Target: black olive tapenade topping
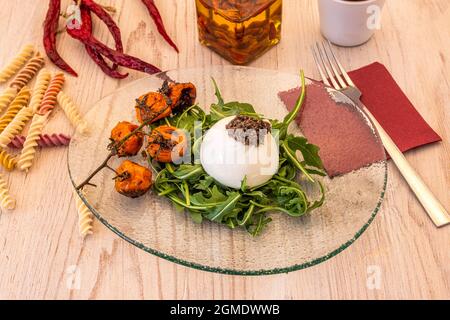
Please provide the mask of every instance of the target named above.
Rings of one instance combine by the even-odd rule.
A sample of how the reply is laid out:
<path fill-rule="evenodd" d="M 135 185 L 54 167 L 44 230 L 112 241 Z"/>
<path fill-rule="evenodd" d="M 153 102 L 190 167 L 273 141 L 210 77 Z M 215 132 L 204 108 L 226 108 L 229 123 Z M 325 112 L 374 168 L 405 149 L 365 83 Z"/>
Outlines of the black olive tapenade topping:
<path fill-rule="evenodd" d="M 248 116 L 242 115 L 237 115 L 233 120 L 229 122 L 226 126 L 229 136 L 242 143 L 246 145 L 254 145 L 258 146 L 263 143 L 265 135 L 271 132 L 271 127 L 270 123 L 263 120 Z"/>

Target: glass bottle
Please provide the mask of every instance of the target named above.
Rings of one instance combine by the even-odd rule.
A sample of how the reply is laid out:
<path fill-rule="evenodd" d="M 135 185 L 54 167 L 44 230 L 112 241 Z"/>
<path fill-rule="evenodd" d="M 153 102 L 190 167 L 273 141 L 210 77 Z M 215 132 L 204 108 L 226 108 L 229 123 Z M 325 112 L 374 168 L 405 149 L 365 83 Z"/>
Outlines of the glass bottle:
<path fill-rule="evenodd" d="M 196 0 L 198 29 L 200 42 L 213 50 L 234 64 L 246 64 L 258 57 L 280 41 L 281 33 L 282 9 L 282 0 Z"/>

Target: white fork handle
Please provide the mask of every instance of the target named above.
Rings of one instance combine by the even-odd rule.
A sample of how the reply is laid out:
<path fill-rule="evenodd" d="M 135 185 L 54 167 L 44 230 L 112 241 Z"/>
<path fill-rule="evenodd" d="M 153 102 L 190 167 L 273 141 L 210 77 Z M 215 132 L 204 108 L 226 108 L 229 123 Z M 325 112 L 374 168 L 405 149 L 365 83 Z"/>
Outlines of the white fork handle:
<path fill-rule="evenodd" d="M 374 124 L 378 131 L 383 144 L 385 148 L 401 173 L 429 216 L 437 227 L 441 227 L 450 224 L 450 215 L 439 201 L 434 195 L 411 165 L 409 163 L 403 154 L 383 128 L 365 106 L 362 107 Z"/>

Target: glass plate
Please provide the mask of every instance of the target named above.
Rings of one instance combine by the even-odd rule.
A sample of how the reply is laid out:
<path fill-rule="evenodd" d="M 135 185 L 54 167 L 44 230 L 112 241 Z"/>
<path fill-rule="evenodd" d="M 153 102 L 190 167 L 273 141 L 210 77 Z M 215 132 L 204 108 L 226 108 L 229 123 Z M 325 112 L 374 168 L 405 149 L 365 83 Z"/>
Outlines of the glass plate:
<path fill-rule="evenodd" d="M 99 220 L 121 237 L 140 248 L 155 255 L 183 265 L 203 270 L 229 274 L 252 275 L 283 273 L 309 267 L 326 260 L 345 249 L 363 233 L 374 218 L 379 209 L 385 192 L 387 176 L 387 164 L 383 161 L 333 179 L 323 178 L 326 191 L 326 202 L 322 207 L 301 218 L 293 218 L 283 214 L 272 213 L 273 220 L 259 237 L 253 237 L 243 230 L 231 230 L 227 227 L 206 221 L 199 225 L 194 223 L 187 214 L 177 212 L 167 200 L 150 193 L 138 199 L 130 199 L 120 195 L 114 189 L 113 179 L 114 173 L 105 169 L 92 180 L 98 187 L 86 187 L 82 199 Z M 299 86 L 299 75 L 245 67 L 215 66 L 198 69 L 175 70 L 136 81 L 118 90 L 95 104 L 86 116 L 92 132 L 88 137 L 76 134 L 71 141 L 68 158 L 69 174 L 74 185 L 81 183 L 104 159 L 108 152 L 106 148 L 111 130 L 119 121 L 126 120 L 136 122 L 134 108 L 136 98 L 149 91 L 155 91 L 161 86 L 162 80 L 166 75 L 177 81 L 194 83 L 197 88 L 199 106 L 207 108 L 215 99 L 211 78 L 215 78 L 226 101 L 236 100 L 253 104 L 256 111 L 270 118 L 282 119 L 287 111 L 278 96 L 279 92 Z M 373 143 L 377 144 L 384 160 L 386 155 L 375 130 L 364 113 L 357 108 L 348 98 L 337 92 L 330 92 L 361 115 L 361 121 L 371 128 L 374 135 Z M 109 163 L 116 168 L 122 160 L 114 159 Z M 291 124 L 291 129 L 299 134 L 298 127 Z M 133 161 L 145 163 L 139 155 Z"/>

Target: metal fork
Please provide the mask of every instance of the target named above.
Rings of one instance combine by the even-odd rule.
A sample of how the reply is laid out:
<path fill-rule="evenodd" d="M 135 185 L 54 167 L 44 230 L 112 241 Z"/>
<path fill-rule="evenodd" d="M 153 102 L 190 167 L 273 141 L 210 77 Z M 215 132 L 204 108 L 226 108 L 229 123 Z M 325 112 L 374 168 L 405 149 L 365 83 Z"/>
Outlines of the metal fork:
<path fill-rule="evenodd" d="M 325 85 L 332 87 L 344 94 L 363 110 L 372 121 L 378 132 L 384 147 L 414 193 L 436 226 L 441 227 L 450 223 L 450 215 L 436 197 L 432 193 L 421 178 L 409 163 L 390 137 L 370 112 L 360 99 L 362 93 L 355 85 L 333 52 L 330 41 L 318 43 L 312 47 L 313 56 L 322 79 Z"/>

